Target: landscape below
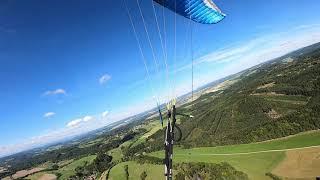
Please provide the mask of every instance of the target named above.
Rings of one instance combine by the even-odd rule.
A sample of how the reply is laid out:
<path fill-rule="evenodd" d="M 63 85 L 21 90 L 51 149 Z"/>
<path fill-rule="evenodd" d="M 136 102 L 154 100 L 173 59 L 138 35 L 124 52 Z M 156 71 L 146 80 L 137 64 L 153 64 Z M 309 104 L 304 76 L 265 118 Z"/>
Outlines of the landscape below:
<path fill-rule="evenodd" d="M 320 162 L 320 90 L 320 42 L 281 57 L 253 67 L 210 84 L 196 91 L 194 101 L 187 95 L 178 99 L 177 112 L 194 115 L 192 119 L 182 116 L 178 116 L 178 125 L 182 131 L 181 141 L 175 143 L 174 156 L 174 173 L 175 179 L 190 179 L 195 178 L 208 179 L 313 179 L 319 175 Z M 106 128 L 68 142 L 57 144 L 20 153 L 6 157 L 0 159 L 0 179 L 73 179 L 151 179 L 164 177 L 163 156 L 164 127 L 159 122 L 156 111 L 139 116 L 133 121 L 117 128 Z"/>

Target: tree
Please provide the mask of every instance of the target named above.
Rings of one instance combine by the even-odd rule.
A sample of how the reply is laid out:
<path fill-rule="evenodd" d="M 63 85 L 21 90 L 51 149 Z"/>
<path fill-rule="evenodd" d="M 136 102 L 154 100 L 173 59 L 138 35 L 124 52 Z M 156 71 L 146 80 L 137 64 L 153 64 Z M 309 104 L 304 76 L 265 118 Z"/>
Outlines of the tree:
<path fill-rule="evenodd" d="M 125 164 L 124 169 L 126 175 L 126 179 L 128 180 L 129 178 L 129 176 L 128 165 L 126 165 Z"/>
<path fill-rule="evenodd" d="M 106 153 L 100 152 L 97 155 L 97 156 L 93 162 L 94 165 L 96 170 L 101 173 L 103 172 L 111 166 L 112 156 L 107 155 Z"/>
<path fill-rule="evenodd" d="M 143 171 L 140 176 L 141 180 L 145 180 L 147 176 L 147 173 L 144 171 Z"/>
<path fill-rule="evenodd" d="M 56 164 L 54 164 L 52 167 L 52 169 L 56 170 L 60 167 Z"/>

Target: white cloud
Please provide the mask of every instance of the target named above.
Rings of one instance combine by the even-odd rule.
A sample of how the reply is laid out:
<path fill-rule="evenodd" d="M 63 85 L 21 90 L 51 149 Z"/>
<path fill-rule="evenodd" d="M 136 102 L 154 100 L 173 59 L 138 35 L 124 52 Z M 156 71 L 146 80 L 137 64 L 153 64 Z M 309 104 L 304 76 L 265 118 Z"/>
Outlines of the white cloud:
<path fill-rule="evenodd" d="M 44 118 L 48 118 L 52 117 L 57 113 L 53 112 L 48 112 L 43 115 Z"/>
<path fill-rule="evenodd" d="M 64 139 L 71 138 L 77 135 L 83 134 L 89 132 L 98 128 L 106 126 L 111 121 L 107 121 L 99 115 L 95 116 L 91 116 L 87 115 L 87 116 L 73 120 L 67 123 L 65 127 L 60 129 L 46 131 L 41 135 L 33 137 L 23 142 L 18 143 L 4 146 L 0 146 L 0 157 L 6 155 L 8 155 L 26 150 L 44 145 L 50 143 L 56 142 Z M 100 114 L 107 116 L 108 112 L 109 111 L 106 111 Z"/>
<path fill-rule="evenodd" d="M 204 63 L 221 63 L 230 62 L 234 60 L 235 59 L 240 58 L 242 54 L 247 52 L 249 51 L 257 45 L 261 40 L 262 39 L 255 39 L 244 44 L 238 45 L 233 45 L 216 50 L 209 53 L 194 60 L 193 65 L 194 63 L 194 66 L 200 65 Z M 187 70 L 192 68 L 192 64 L 188 64 L 177 69 L 172 73 L 176 73 L 182 71 Z"/>
<path fill-rule="evenodd" d="M 99 127 L 88 124 L 79 124 L 79 118 L 78 120 L 74 120 L 69 123 L 71 127 L 63 128 L 55 130 L 48 131 L 46 132 L 42 135 L 30 138 L 23 142 L 18 143 L 4 146 L 0 146 L 0 157 L 27 150 L 33 148 L 42 146 L 47 144 L 50 143 L 61 141 L 61 140 L 71 138 L 77 135 L 81 134 L 86 133 L 93 130 L 98 128 Z"/>
<path fill-rule="evenodd" d="M 102 117 L 105 118 L 106 118 L 109 113 L 109 111 L 105 111 L 102 113 Z"/>
<path fill-rule="evenodd" d="M 75 119 L 77 120 L 73 120 L 68 123 L 67 122 L 67 127 L 76 127 L 84 120 L 80 119 Z"/>
<path fill-rule="evenodd" d="M 259 42 L 249 50 L 242 53 L 234 56 L 231 63 L 224 67 L 223 68 L 223 72 L 221 75 L 225 76 L 231 74 L 238 72 L 245 69 L 261 63 L 284 55 L 302 47 L 308 46 L 318 42 L 320 42 L 320 26 L 314 26 L 316 27 L 306 29 L 302 29 L 302 27 L 298 27 L 295 29 L 286 32 L 275 34 L 271 36 L 266 36 Z"/>
<path fill-rule="evenodd" d="M 83 122 L 86 122 L 94 120 L 94 117 L 90 116 L 86 116 L 83 118 Z"/>
<path fill-rule="evenodd" d="M 251 50 L 257 43 L 255 40 L 250 43 L 246 44 L 242 46 L 237 47 L 227 48 L 216 51 L 215 51 L 196 60 L 197 63 L 208 62 L 215 62 L 219 63 L 223 62 L 227 62 L 231 61 L 243 53 L 244 53 Z"/>
<path fill-rule="evenodd" d="M 55 90 L 49 90 L 44 93 L 43 92 L 43 96 L 60 95 L 58 94 L 63 95 L 67 95 L 67 94 L 66 90 L 62 89 L 57 89 Z"/>
<path fill-rule="evenodd" d="M 221 77 L 234 73 L 238 72 L 244 69 L 249 67 L 278 57 L 286 54 L 299 48 L 310 45 L 316 43 L 320 41 L 320 24 L 314 24 L 312 25 L 303 25 L 287 30 L 289 31 L 274 33 L 275 34 L 262 35 L 258 38 L 254 38 L 245 42 L 229 45 L 220 49 L 214 51 L 199 58 L 194 60 L 194 66 L 199 66 L 199 68 L 210 65 L 214 64 L 225 63 L 229 63 L 228 65 L 222 68 L 229 69 L 229 65 L 234 66 L 235 70 L 231 72 L 225 70 Z M 192 66 L 190 64 L 186 64 L 172 72 L 173 74 L 183 71 L 190 70 Z"/>
<path fill-rule="evenodd" d="M 96 119 L 92 116 L 87 115 L 87 116 L 82 117 L 84 118 L 79 118 L 71 121 L 65 125 L 69 128 L 72 128 L 81 126 L 85 124 L 88 125 L 88 123 Z"/>
<path fill-rule="evenodd" d="M 102 86 L 104 84 L 111 79 L 111 76 L 107 74 L 104 74 L 103 76 L 99 78 L 99 82 Z"/>

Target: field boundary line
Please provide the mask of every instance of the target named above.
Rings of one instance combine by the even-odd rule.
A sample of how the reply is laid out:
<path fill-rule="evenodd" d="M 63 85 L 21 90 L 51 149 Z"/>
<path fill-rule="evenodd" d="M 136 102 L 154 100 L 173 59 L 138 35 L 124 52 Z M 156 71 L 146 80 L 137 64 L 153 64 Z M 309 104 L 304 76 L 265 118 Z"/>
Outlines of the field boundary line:
<path fill-rule="evenodd" d="M 305 147 L 293 148 L 283 149 L 269 150 L 259 151 L 251 152 L 235 153 L 215 153 L 201 154 L 197 154 L 195 155 L 208 156 L 224 156 L 241 155 L 257 154 L 261 153 L 276 152 L 290 151 L 295 150 L 307 149 L 311 148 L 315 148 L 320 147 L 320 145 L 316 145 L 318 146 L 311 146 Z M 175 156 L 184 155 L 186 154 L 182 154 L 176 153 Z"/>

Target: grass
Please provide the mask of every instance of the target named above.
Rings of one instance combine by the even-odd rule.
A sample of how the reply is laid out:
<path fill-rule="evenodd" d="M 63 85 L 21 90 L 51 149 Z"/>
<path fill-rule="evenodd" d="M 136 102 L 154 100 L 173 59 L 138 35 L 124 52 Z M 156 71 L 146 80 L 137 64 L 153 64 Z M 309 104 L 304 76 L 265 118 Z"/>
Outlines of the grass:
<path fill-rule="evenodd" d="M 145 142 L 147 138 L 154 134 L 158 131 L 164 128 L 167 122 L 167 120 L 165 117 L 163 120 L 164 127 L 163 128 L 159 120 L 158 119 L 151 122 L 146 125 L 145 125 L 144 129 L 145 127 L 148 131 L 136 140 L 135 141 L 132 145 L 132 147 L 133 147 L 141 143 Z M 179 122 L 181 122 L 179 117 L 177 117 L 176 123 L 179 124 L 181 123 Z"/>
<path fill-rule="evenodd" d="M 264 99 L 270 102 L 275 110 L 279 113 L 283 115 L 296 111 L 299 108 L 307 104 L 309 100 L 310 97 L 298 95 L 297 96 L 291 95 L 261 95 Z"/>
<path fill-rule="evenodd" d="M 283 95 L 279 96 L 263 96 L 265 99 L 272 103 L 274 107 L 276 110 L 277 111 L 283 114 L 286 114 L 295 110 L 302 106 L 307 104 L 309 97 L 305 96 L 296 96 L 286 95 Z"/>
<path fill-rule="evenodd" d="M 124 143 L 120 145 L 120 147 L 110 150 L 109 153 L 113 158 L 114 163 L 115 162 L 121 160 L 121 159 L 123 156 L 121 149 L 121 147 L 125 147 L 132 146 L 132 147 L 144 142 L 147 138 L 155 133 L 159 130 L 163 128 L 159 122 L 160 121 L 154 120 L 156 121 L 152 121 L 146 125 L 142 126 L 148 130 L 146 133 L 141 136 L 125 142 Z"/>
<path fill-rule="evenodd" d="M 59 173 L 61 173 L 62 177 L 61 175 L 60 179 L 69 179 L 67 178 L 75 174 L 75 169 L 78 167 L 84 166 L 86 163 L 90 163 L 95 159 L 96 155 L 90 155 L 74 161 L 71 163 L 56 171 L 54 172 Z"/>
<path fill-rule="evenodd" d="M 120 145 L 120 147 L 127 147 L 132 146 L 130 145 L 136 141 L 136 138 L 135 138 L 133 139 L 132 139 L 128 141 L 127 141 Z"/>
<path fill-rule="evenodd" d="M 98 143 L 103 142 L 103 138 L 99 138 L 88 142 L 79 144 L 79 148 L 84 148 L 92 146 Z"/>
<path fill-rule="evenodd" d="M 140 180 L 140 176 L 143 171 L 145 171 L 147 174 L 148 175 L 146 179 L 148 180 L 155 179 L 163 179 L 163 169 L 164 169 L 162 165 L 144 164 L 139 164 L 135 162 L 131 161 L 127 161 L 129 162 L 124 162 L 117 165 L 112 168 L 110 172 L 109 179 L 112 180 L 121 180 L 126 179 L 126 176 L 124 168 L 125 165 L 128 165 L 129 175 L 129 179 L 132 180 Z"/>
<path fill-rule="evenodd" d="M 270 153 L 252 154 L 246 155 L 224 156 L 203 156 L 199 154 L 191 154 L 193 155 L 185 154 L 174 155 L 174 163 L 183 162 L 199 162 L 216 163 L 227 162 L 236 168 L 236 169 L 247 173 L 250 179 L 270 179 L 264 174 L 273 170 L 277 165 L 280 162 L 285 158 L 285 152 L 272 152 L 274 153 Z"/>
<path fill-rule="evenodd" d="M 123 156 L 122 152 L 120 147 L 113 149 L 108 152 L 108 154 L 112 156 L 112 160 L 113 162 L 117 162 L 120 161 Z"/>
<path fill-rule="evenodd" d="M 270 100 L 278 101 L 289 102 L 296 103 L 294 102 L 299 102 L 306 103 L 308 101 L 308 97 L 307 96 L 295 95 L 297 96 L 291 95 L 283 95 L 279 96 L 263 96 L 266 98 Z"/>
<path fill-rule="evenodd" d="M 190 151 L 186 152 L 181 151 L 174 153 L 174 160 L 173 158 L 174 163 L 187 162 L 197 162 L 216 163 L 227 162 L 233 166 L 238 170 L 248 174 L 249 178 L 252 179 L 266 180 L 270 179 L 264 173 L 271 172 L 285 157 L 285 152 L 279 152 L 261 153 L 257 154 L 239 155 L 226 156 L 224 155 L 208 156 L 198 153 Z M 157 156 L 162 158 L 163 154 L 162 156 Z"/>
<path fill-rule="evenodd" d="M 132 145 L 132 147 L 133 147 L 141 143 L 145 142 L 146 139 L 150 136 L 157 132 L 159 130 L 163 128 L 160 122 L 158 121 L 152 121 L 154 122 L 150 122 L 146 127 L 147 130 L 148 128 L 148 132 L 143 135 L 136 140 Z"/>
<path fill-rule="evenodd" d="M 299 148 L 303 147 L 320 145 L 320 131 L 312 131 L 310 132 L 309 132 L 302 133 L 295 135 L 268 141 L 261 142 L 257 143 L 246 144 L 236 145 L 225 146 L 211 147 L 202 147 L 198 148 L 186 149 L 176 148 L 175 151 L 176 154 L 185 153 L 200 154 L 204 154 L 208 153 L 213 154 L 218 154 L 239 153 L 243 153 L 260 151 L 273 150 L 277 150 L 295 148 Z M 150 154 L 153 155 L 158 156 L 161 154 L 162 156 L 163 152 L 161 150 L 160 152 L 155 152 Z"/>
<path fill-rule="evenodd" d="M 228 162 L 237 169 L 244 172 L 248 174 L 251 179 L 270 179 L 264 173 L 271 172 L 285 157 L 285 151 L 281 152 L 269 152 L 252 154 L 248 154 L 238 155 L 240 154 L 231 155 L 234 153 L 244 153 L 261 151 L 272 150 L 279 150 L 284 149 L 297 148 L 320 145 L 320 131 L 313 131 L 304 133 L 284 138 L 257 143 L 237 145 L 214 147 L 205 147 L 189 149 L 174 148 L 174 162 L 206 162 L 211 163 Z M 149 154 L 163 159 L 163 151 L 155 152 Z M 222 155 L 224 154 L 231 154 L 229 155 Z"/>
<path fill-rule="evenodd" d="M 45 172 L 38 172 L 40 173 L 36 173 L 32 175 L 27 176 L 25 179 L 30 180 L 38 180 L 42 175 L 47 174 L 53 174 L 55 173 Z"/>
<path fill-rule="evenodd" d="M 78 167 L 84 166 L 87 162 L 88 164 L 91 163 L 96 157 L 96 155 L 91 155 L 72 161 L 72 160 L 63 162 L 66 164 L 66 165 L 61 168 L 57 169 L 59 170 L 48 171 L 44 171 L 42 172 L 36 173 L 27 177 L 26 179 L 34 180 L 39 179 L 42 175 L 47 174 L 55 174 L 60 173 L 61 175 L 62 176 L 58 179 L 68 179 L 70 176 L 75 175 L 75 169 Z M 71 161 L 73 162 L 70 162 Z"/>
<path fill-rule="evenodd" d="M 227 162 L 234 166 L 238 170 L 242 171 L 248 174 L 251 179 L 258 179 L 265 180 L 269 179 L 265 174 L 275 168 L 278 163 L 283 160 L 285 156 L 285 152 L 275 152 L 271 153 L 267 153 L 246 155 L 230 156 L 218 156 L 210 157 L 198 155 L 190 155 L 186 154 L 177 156 L 174 157 L 174 163 L 183 162 L 201 162 L 214 163 Z M 144 171 L 146 171 L 148 175 L 147 179 L 155 179 L 155 177 L 163 177 L 164 170 L 163 165 L 142 164 L 141 165 L 131 161 L 127 162 L 121 163 L 112 168 L 109 176 L 110 180 L 119 180 L 126 179 L 125 175 L 124 166 L 128 164 L 129 174 L 129 179 L 136 180 L 140 180 L 140 174 Z"/>

